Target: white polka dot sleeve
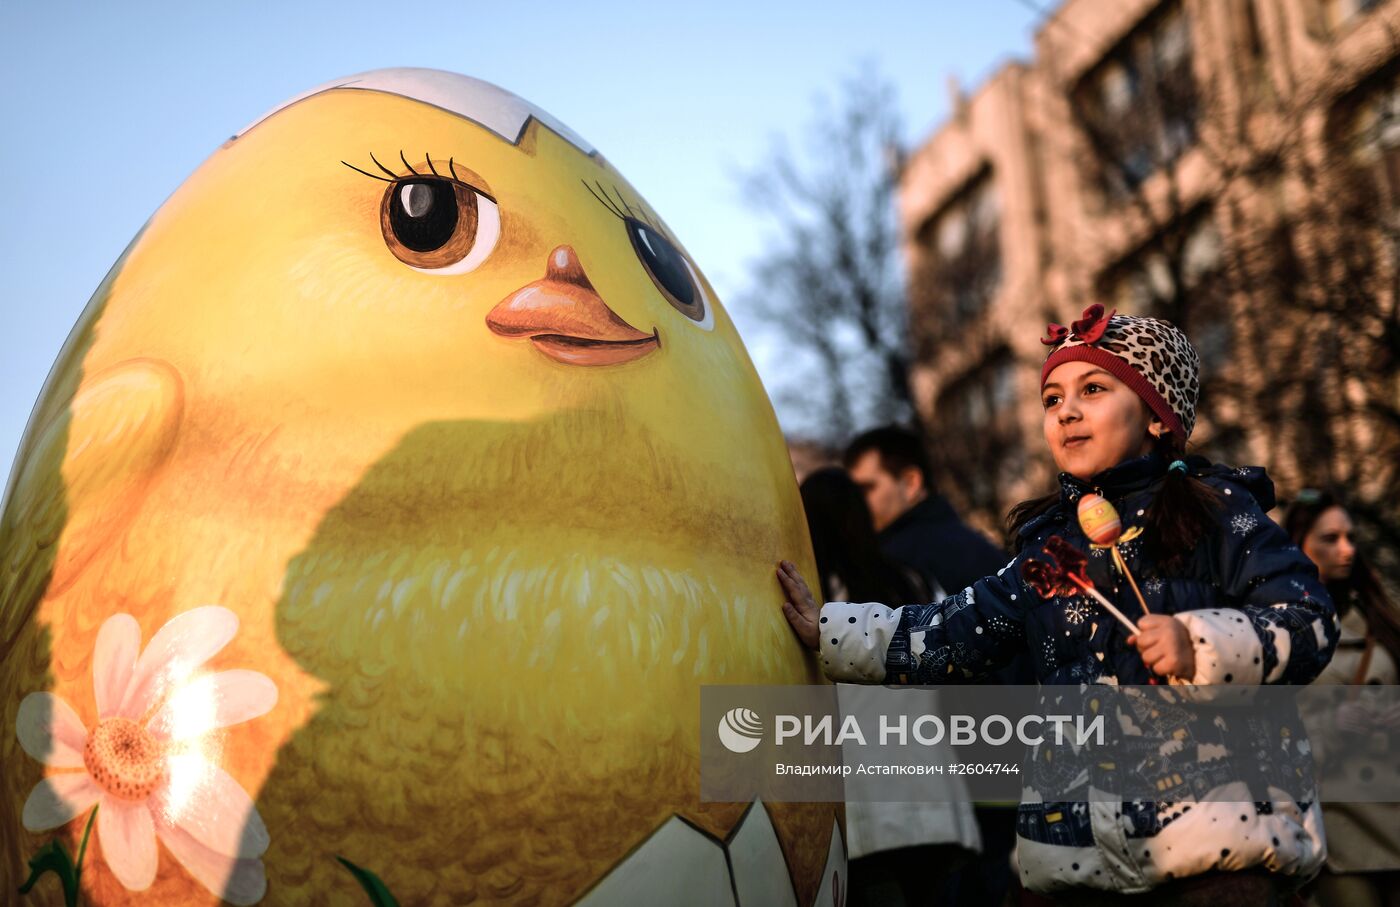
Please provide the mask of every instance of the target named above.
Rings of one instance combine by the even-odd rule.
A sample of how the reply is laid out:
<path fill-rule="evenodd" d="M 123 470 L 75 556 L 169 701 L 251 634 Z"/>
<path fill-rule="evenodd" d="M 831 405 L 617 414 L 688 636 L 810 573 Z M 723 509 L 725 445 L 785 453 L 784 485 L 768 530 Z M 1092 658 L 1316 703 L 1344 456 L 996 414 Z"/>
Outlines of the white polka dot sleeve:
<path fill-rule="evenodd" d="M 1245 612 L 1235 609 L 1202 609 L 1173 615 L 1188 630 L 1194 650 L 1195 672 L 1189 683 L 1196 685 L 1234 684 L 1257 685 L 1265 680 L 1262 663 L 1263 646 Z M 1288 636 L 1281 633 L 1280 646 L 1283 663 L 1287 662 Z"/>
<path fill-rule="evenodd" d="M 1306 684 L 1312 682 L 1331 659 L 1338 634 L 1336 612 L 1316 568 L 1248 493 L 1223 481 L 1215 483 L 1225 503 L 1219 516 L 1222 525 L 1212 548 L 1213 570 L 1217 583 L 1219 607 L 1198 609 L 1175 615 L 1187 626 L 1196 653 L 1196 684 Z"/>
<path fill-rule="evenodd" d="M 888 649 L 900 622 L 901 608 L 893 608 L 877 603 L 830 602 L 823 606 L 819 625 L 822 666 L 827 676 L 834 681 L 877 684 L 883 682 L 886 675 L 885 660 Z"/>

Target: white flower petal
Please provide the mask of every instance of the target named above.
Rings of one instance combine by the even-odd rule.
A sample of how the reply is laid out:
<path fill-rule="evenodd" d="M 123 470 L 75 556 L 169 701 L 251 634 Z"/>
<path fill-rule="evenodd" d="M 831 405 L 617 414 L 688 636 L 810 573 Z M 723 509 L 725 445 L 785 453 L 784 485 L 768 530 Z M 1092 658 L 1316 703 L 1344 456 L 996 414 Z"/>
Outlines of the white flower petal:
<path fill-rule="evenodd" d="M 175 616 L 157 631 L 138 660 L 118 713 L 133 720 L 141 720 L 149 710 L 180 685 L 182 681 L 224 647 L 234 636 L 238 627 L 238 618 L 231 610 L 218 606 L 202 606 Z"/>
<path fill-rule="evenodd" d="M 210 891 L 229 903 L 237 905 L 251 905 L 261 900 L 266 893 L 267 883 L 262 859 L 251 858 L 239 859 L 218 853 L 201 844 L 188 831 L 166 822 L 158 813 L 155 817 L 157 833 L 160 839 L 190 874 Z"/>
<path fill-rule="evenodd" d="M 22 822 L 26 829 L 34 832 L 43 831 L 62 826 L 89 809 L 102 796 L 102 791 L 86 772 L 76 772 L 49 776 L 35 786 L 25 803 L 22 813 Z"/>
<path fill-rule="evenodd" d="M 239 669 L 201 676 L 177 689 L 148 725 L 148 730 L 157 737 L 179 741 L 197 737 L 216 729 L 247 721 L 267 713 L 278 702 L 277 686 L 266 676 L 258 672 Z"/>
<path fill-rule="evenodd" d="M 149 888 L 155 878 L 158 862 L 155 829 L 151 814 L 145 803 L 128 803 L 111 796 L 105 796 L 98 811 L 97 822 L 97 835 L 102 855 L 116 877 L 127 890 L 140 891 Z"/>
<path fill-rule="evenodd" d="M 50 692 L 29 693 L 20 704 L 16 725 L 18 739 L 26 753 L 45 764 L 62 768 L 80 768 L 84 767 L 83 752 L 87 738 L 87 731 L 78 715 L 63 699 Z"/>
<path fill-rule="evenodd" d="M 237 781 L 221 768 L 194 754 L 175 754 L 168 759 L 170 778 L 153 805 L 158 820 L 182 828 L 203 846 L 229 857 L 254 858 L 263 855 L 269 844 L 268 832 L 252 800 Z"/>
<path fill-rule="evenodd" d="M 100 628 L 93 656 L 93 685 L 99 718 L 109 717 L 117 711 L 130 681 L 140 649 L 140 628 L 135 618 L 129 614 L 121 613 L 109 617 Z"/>

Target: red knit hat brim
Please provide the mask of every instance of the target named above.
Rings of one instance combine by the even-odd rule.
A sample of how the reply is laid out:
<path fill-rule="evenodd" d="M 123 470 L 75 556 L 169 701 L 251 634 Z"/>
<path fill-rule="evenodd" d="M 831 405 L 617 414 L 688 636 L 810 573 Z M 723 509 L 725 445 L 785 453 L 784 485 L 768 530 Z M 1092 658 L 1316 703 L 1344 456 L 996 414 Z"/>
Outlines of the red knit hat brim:
<path fill-rule="evenodd" d="M 1182 421 L 1148 379 L 1135 369 L 1124 359 L 1105 350 L 1089 345 L 1075 345 L 1055 350 L 1046 360 L 1042 369 L 1041 388 L 1043 389 L 1051 372 L 1062 363 L 1073 361 L 1085 361 L 1102 368 L 1124 383 L 1142 399 L 1153 413 L 1172 434 L 1173 445 L 1184 450 L 1186 435 Z"/>

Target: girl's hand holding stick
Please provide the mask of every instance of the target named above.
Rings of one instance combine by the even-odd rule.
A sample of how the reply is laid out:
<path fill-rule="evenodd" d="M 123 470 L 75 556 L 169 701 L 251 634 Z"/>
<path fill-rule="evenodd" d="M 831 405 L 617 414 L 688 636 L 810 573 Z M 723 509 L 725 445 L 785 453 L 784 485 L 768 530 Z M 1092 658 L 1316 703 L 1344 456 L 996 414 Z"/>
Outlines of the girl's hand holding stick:
<path fill-rule="evenodd" d="M 1047 599 L 1060 595 L 1073 595 L 1077 590 L 1090 596 L 1132 633 L 1127 642 L 1138 649 L 1148 669 L 1162 676 L 1191 678 L 1194 674 L 1194 651 L 1184 624 L 1166 615 L 1146 614 L 1139 623 L 1134 623 L 1097 590 L 1087 575 L 1087 557 L 1058 536 L 1051 536 L 1044 545 L 1045 559 L 1028 558 L 1022 565 L 1022 577 L 1040 596 Z"/>

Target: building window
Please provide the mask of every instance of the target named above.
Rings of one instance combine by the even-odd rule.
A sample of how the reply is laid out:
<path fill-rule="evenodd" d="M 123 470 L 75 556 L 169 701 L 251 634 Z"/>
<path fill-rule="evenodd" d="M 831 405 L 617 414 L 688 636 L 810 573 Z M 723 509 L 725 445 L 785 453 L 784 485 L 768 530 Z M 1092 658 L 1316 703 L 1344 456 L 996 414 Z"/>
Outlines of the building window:
<path fill-rule="evenodd" d="M 1093 164 L 1107 192 L 1118 196 L 1134 190 L 1154 172 L 1175 160 L 1195 142 L 1198 103 L 1193 74 L 1190 24 L 1178 1 L 1168 4 L 1141 24 L 1080 82 L 1072 97 L 1076 112 L 1093 154 Z"/>
<path fill-rule="evenodd" d="M 1240 398 L 1239 371 L 1236 365 L 1236 333 L 1231 315 L 1230 294 L 1225 272 L 1225 252 L 1222 237 L 1209 211 L 1200 211 L 1186 221 L 1185 227 L 1162 232 L 1154 241 L 1117 266 L 1101 283 L 1105 297 L 1123 314 L 1150 316 L 1171 321 L 1186 333 L 1201 360 L 1202 384 L 1196 412 L 1206 426 L 1212 455 L 1239 455 L 1245 434 L 1239 425 L 1219 419 L 1221 401 Z"/>
<path fill-rule="evenodd" d="M 1168 230 L 1110 271 L 1105 282 L 1108 297 L 1127 313 L 1173 318 L 1178 299 L 1198 288 L 1206 278 L 1218 271 L 1222 263 L 1222 239 L 1213 219 L 1203 211 L 1190 218 L 1186 230 Z"/>
<path fill-rule="evenodd" d="M 1361 98 L 1352 114 L 1350 132 L 1353 157 L 1363 168 L 1371 173 L 1379 194 L 1390 210 L 1400 209 L 1400 79 L 1393 74 Z"/>
<path fill-rule="evenodd" d="M 1228 364 L 1232 339 L 1223 284 L 1223 242 L 1213 219 L 1204 211 L 1190 220 L 1186 229 L 1168 231 L 1109 272 L 1102 283 L 1105 298 L 1121 313 L 1167 319 L 1186 330 L 1201 357 L 1203 369 L 1214 374 Z"/>
<path fill-rule="evenodd" d="M 1381 5 L 1382 0 L 1322 0 L 1325 24 L 1333 32 L 1345 26 L 1355 18 L 1368 12 Z"/>
<path fill-rule="evenodd" d="M 948 318 L 962 320 L 980 315 L 990 304 L 1002 282 L 1002 262 L 1000 244 L 1000 202 L 990 169 L 985 169 L 926 223 L 919 237 L 924 265 L 915 279 L 917 292 L 926 298 L 930 314 L 939 321 Z"/>
<path fill-rule="evenodd" d="M 949 384 L 939 394 L 934 411 L 937 461 L 942 475 L 947 476 L 943 486 L 964 499 L 960 503 L 974 510 L 1003 513 L 1010 502 L 1001 500 L 1002 489 L 1012 486 L 1025 470 L 1025 454 L 1019 433 L 1017 379 L 1019 369 L 1010 351 L 1001 347 L 971 370 Z"/>

